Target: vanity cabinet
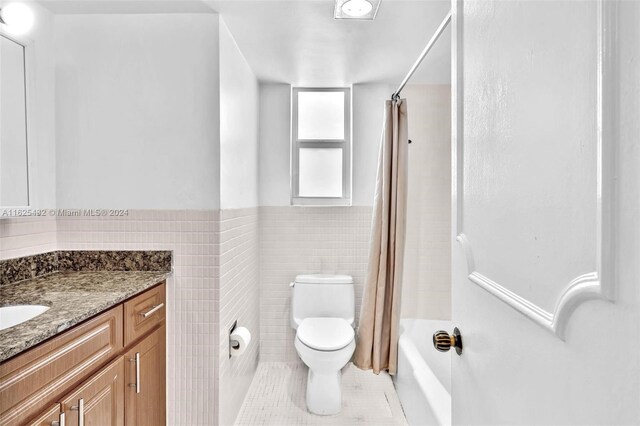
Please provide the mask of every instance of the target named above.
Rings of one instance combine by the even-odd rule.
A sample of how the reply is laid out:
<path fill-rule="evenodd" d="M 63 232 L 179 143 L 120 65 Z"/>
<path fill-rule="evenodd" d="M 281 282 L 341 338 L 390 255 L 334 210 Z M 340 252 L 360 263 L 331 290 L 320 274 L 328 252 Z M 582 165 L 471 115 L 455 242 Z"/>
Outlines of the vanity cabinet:
<path fill-rule="evenodd" d="M 66 419 L 65 426 L 78 426 L 91 425 L 114 426 L 123 425 L 125 408 L 124 397 L 124 357 L 119 357 L 83 383 L 62 399 L 61 406 Z"/>
<path fill-rule="evenodd" d="M 166 363 L 165 312 L 165 287 L 164 282 L 78 325 L 23 353 L 0 364 L 0 425 L 76 426 L 93 425 L 159 425 L 165 423 L 165 367 Z"/>
<path fill-rule="evenodd" d="M 165 285 L 154 287 L 128 301 L 124 305 L 124 344 L 126 346 L 136 341 L 164 322 L 165 316 Z"/>
<path fill-rule="evenodd" d="M 127 385 L 125 390 L 126 402 L 126 424 L 142 426 L 147 425 L 152 426 L 164 424 L 166 415 L 165 411 L 166 387 L 165 363 L 166 341 L 165 326 L 163 325 L 129 350 L 125 356 Z"/>
<path fill-rule="evenodd" d="M 54 404 L 35 419 L 28 423 L 31 426 L 65 426 L 66 422 L 65 417 L 61 410 L 60 404 Z"/>
<path fill-rule="evenodd" d="M 41 413 L 54 403 L 58 403 L 62 393 L 71 389 L 119 354 L 123 348 L 123 307 L 119 305 L 5 362 L 0 365 L 0 425 L 22 424 L 27 420 Z"/>

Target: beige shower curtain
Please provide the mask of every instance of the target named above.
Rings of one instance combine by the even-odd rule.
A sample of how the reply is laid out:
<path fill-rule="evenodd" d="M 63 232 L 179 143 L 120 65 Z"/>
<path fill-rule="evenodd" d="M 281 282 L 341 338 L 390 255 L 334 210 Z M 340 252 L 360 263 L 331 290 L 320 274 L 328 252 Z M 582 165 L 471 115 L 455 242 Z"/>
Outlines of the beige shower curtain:
<path fill-rule="evenodd" d="M 397 366 L 397 347 L 400 310 L 402 274 L 405 234 L 407 188 L 407 160 L 408 142 L 406 99 L 385 102 L 385 121 L 379 155 L 373 221 L 372 226 L 367 274 L 360 314 L 354 363 L 361 369 L 372 369 L 377 374 L 386 368 L 390 374 L 395 374 Z"/>

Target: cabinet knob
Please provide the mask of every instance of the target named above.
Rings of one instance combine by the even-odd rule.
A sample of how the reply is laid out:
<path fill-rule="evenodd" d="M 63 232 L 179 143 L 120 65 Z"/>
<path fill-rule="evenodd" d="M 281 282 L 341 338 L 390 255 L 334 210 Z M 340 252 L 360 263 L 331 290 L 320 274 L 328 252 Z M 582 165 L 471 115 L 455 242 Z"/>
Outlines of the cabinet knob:
<path fill-rule="evenodd" d="M 455 348 L 457 354 L 461 355 L 463 347 L 462 342 L 462 338 L 459 329 L 455 326 L 453 334 L 449 335 L 449 333 L 443 330 L 438 331 L 433 334 L 433 344 L 435 349 L 441 352 L 445 352 L 449 351 L 452 346 Z"/>

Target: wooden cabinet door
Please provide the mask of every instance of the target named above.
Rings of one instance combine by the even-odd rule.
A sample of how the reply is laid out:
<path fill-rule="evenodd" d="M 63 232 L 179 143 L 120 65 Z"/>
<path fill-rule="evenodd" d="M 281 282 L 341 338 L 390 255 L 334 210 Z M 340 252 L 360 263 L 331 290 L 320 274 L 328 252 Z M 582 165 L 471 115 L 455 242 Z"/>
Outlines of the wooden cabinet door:
<path fill-rule="evenodd" d="M 27 424 L 30 426 L 65 426 L 63 419 L 65 415 L 62 413 L 60 404 L 55 404 L 50 407 L 35 419 Z"/>
<path fill-rule="evenodd" d="M 124 359 L 119 357 L 94 375 L 64 398 L 62 402 L 62 407 L 66 416 L 66 426 L 115 426 L 124 424 L 124 388 L 125 384 L 124 375 Z"/>
<path fill-rule="evenodd" d="M 126 397 L 126 424 L 132 426 L 155 425 L 162 425 L 166 424 L 165 367 L 165 353 L 166 349 L 165 324 L 156 330 L 132 348 L 125 356 L 126 370 L 126 385 L 125 389 Z"/>
<path fill-rule="evenodd" d="M 86 378 L 90 377 L 103 365 L 120 353 L 123 346 L 123 306 L 119 305 L 51 339 L 19 355 L 0 364 L 0 426 L 13 426 L 17 424 L 23 424 L 49 407 Z"/>
<path fill-rule="evenodd" d="M 124 345 L 127 346 L 151 331 L 164 321 L 166 314 L 165 304 L 166 300 L 165 284 L 163 283 L 151 289 L 124 303 Z"/>

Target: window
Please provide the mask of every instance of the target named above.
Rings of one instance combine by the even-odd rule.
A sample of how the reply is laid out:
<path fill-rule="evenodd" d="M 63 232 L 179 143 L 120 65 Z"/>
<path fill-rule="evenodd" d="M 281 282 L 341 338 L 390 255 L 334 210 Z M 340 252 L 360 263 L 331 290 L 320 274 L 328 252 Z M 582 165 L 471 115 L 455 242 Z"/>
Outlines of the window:
<path fill-rule="evenodd" d="M 292 106 L 292 204 L 298 205 L 351 205 L 351 151 L 350 88 L 324 88 L 320 89 L 304 88 L 294 88 Z"/>

